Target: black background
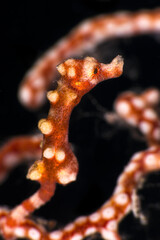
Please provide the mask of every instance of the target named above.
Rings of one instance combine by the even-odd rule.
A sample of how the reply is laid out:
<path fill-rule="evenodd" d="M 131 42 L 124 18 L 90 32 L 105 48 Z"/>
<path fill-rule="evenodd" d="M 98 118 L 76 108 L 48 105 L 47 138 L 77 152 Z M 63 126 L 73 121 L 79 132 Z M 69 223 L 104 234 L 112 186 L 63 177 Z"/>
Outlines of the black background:
<path fill-rule="evenodd" d="M 147 148 L 145 142 L 141 141 L 139 137 L 135 137 L 135 133 L 129 129 L 110 125 L 106 123 L 103 117 L 103 111 L 96 106 L 98 105 L 93 103 L 94 99 L 105 109 L 111 111 L 113 103 L 117 95 L 121 92 L 129 89 L 140 91 L 151 86 L 160 87 L 160 35 L 154 33 L 153 35 L 141 36 L 130 38 L 113 39 L 100 45 L 90 53 L 86 53 L 94 56 L 104 62 L 108 62 L 119 53 L 124 57 L 125 61 L 124 73 L 122 77 L 102 83 L 89 93 L 76 108 L 71 116 L 70 129 L 70 141 L 73 145 L 74 150 L 79 162 L 80 168 L 77 182 L 72 183 L 65 187 L 57 186 L 56 194 L 51 201 L 34 214 L 49 219 L 53 219 L 57 220 L 60 226 L 72 220 L 77 216 L 91 213 L 99 207 L 108 199 L 112 192 L 116 183 L 116 179 L 134 152 Z M 81 21 L 87 18 L 102 13 L 108 13 L 123 10 L 151 9 L 160 5 L 160 1 L 156 0 L 137 1 L 115 0 L 105 0 L 49 1 L 32 1 L 6 1 L 1 8 L 1 42 L 0 93 L 0 141 L 2 145 L 9 137 L 25 134 L 30 134 L 38 132 L 37 127 L 38 120 L 42 117 L 46 117 L 49 106 L 48 103 L 40 109 L 34 112 L 26 109 L 18 102 L 17 95 L 17 91 L 19 84 L 25 73 L 39 56 L 49 47 Z M 147 214 L 149 223 L 147 226 L 142 226 L 139 221 L 133 218 L 132 214 L 126 217 L 120 225 L 120 231 L 123 239 L 129 240 L 142 239 L 160 239 L 160 231 L 159 227 L 160 221 L 160 175 L 157 173 L 149 176 L 144 189 L 139 192 L 142 202 L 143 211 Z M 38 187 L 37 183 L 24 179 L 29 166 L 23 165 L 16 168 L 11 174 L 7 181 L 0 187 L 0 204 L 12 207 L 19 203 L 25 198 L 30 196 Z"/>

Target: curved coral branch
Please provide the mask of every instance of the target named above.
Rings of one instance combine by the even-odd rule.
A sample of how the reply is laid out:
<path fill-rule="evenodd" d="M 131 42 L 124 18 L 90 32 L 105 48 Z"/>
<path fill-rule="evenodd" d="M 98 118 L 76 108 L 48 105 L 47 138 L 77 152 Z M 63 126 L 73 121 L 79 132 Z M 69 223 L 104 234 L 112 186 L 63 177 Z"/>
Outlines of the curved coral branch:
<path fill-rule="evenodd" d="M 115 102 L 115 109 L 119 116 L 123 119 L 129 124 L 133 126 L 138 128 L 145 136 L 147 139 L 149 144 L 151 145 L 160 143 L 160 121 L 158 115 L 154 109 L 155 106 L 159 103 L 160 97 L 160 92 L 156 89 L 151 88 L 147 90 L 141 94 L 139 95 L 135 94 L 131 92 L 127 92 L 120 95 Z"/>
<path fill-rule="evenodd" d="M 28 136 L 24 136 L 16 137 L 10 140 L 3 145 L 0 149 L 0 182 L 2 182 L 6 178 L 8 174 L 11 169 L 19 164 L 24 160 L 29 159 L 36 160 L 34 159 L 40 158 L 41 154 L 41 151 L 40 144 L 42 141 L 42 135 L 38 134 L 40 135 Z"/>
<path fill-rule="evenodd" d="M 104 239 L 109 240 L 119 240 L 121 239 L 118 233 L 118 224 L 121 219 L 130 211 L 133 198 L 133 192 L 136 186 L 140 179 L 143 175 L 148 173 L 148 172 L 160 169 L 160 147 L 156 146 L 148 150 L 136 153 L 131 159 L 130 163 L 126 166 L 123 172 L 120 176 L 117 182 L 117 185 L 113 194 L 111 198 L 97 211 L 91 215 L 81 217 L 77 219 L 72 223 L 68 225 L 63 229 L 56 232 L 49 233 L 49 239 L 55 240 L 71 239 L 69 240 L 77 239 L 81 239 L 96 232 L 100 232 Z"/>
<path fill-rule="evenodd" d="M 97 232 L 101 233 L 104 239 L 108 240 L 119 240 L 121 239 L 118 233 L 118 224 L 121 219 L 130 211 L 132 202 L 134 197 L 133 192 L 135 188 L 141 177 L 149 172 L 160 169 L 160 146 L 155 146 L 145 151 L 139 152 L 133 155 L 130 162 L 125 168 L 123 172 L 120 176 L 117 182 L 117 185 L 111 198 L 98 210 L 94 213 L 88 216 L 82 216 L 76 219 L 74 222 L 70 223 L 62 229 L 48 233 L 41 227 L 30 221 L 26 219 L 18 223 L 14 226 L 14 230 L 9 226 L 3 229 L 5 235 L 7 231 L 11 234 L 11 233 L 18 237 L 40 240 L 73 240 L 75 239 L 80 240 L 89 235 L 93 234 Z M 3 219 L 7 214 L 7 210 L 1 208 L 0 215 L 0 226 Z"/>
<path fill-rule="evenodd" d="M 150 32 L 155 32 L 160 30 L 160 9 L 153 10 L 145 11 L 140 11 L 135 13 L 127 12 L 116 13 L 112 15 L 102 15 L 85 21 L 79 25 L 73 30 L 66 37 L 61 40 L 44 54 L 35 64 L 33 68 L 26 74 L 20 88 L 19 95 L 20 101 L 26 106 L 30 108 L 35 108 L 40 106 L 44 102 L 46 91 L 49 87 L 56 73 L 56 65 L 60 62 L 69 57 L 75 55 L 83 54 L 85 51 L 90 49 L 105 39 L 120 36 L 130 36 L 136 34 L 140 34 Z"/>

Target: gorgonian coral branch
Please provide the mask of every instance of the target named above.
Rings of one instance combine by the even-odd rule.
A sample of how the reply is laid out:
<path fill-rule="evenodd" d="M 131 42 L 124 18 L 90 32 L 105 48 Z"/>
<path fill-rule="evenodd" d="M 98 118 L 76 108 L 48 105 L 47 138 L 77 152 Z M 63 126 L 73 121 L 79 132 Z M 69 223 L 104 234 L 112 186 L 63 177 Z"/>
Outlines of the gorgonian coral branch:
<path fill-rule="evenodd" d="M 115 103 L 115 109 L 122 119 L 123 119 L 129 124 L 133 126 L 138 128 L 145 136 L 147 139 L 149 144 L 151 145 L 160 143 L 160 122 L 159 117 L 154 108 L 156 107 L 159 102 L 160 98 L 160 92 L 156 89 L 151 88 L 147 90 L 141 94 L 139 95 L 135 94 L 131 92 L 127 92 L 120 95 L 117 99 Z"/>
<path fill-rule="evenodd" d="M 4 181 L 8 174 L 10 170 L 20 164 L 22 161 L 27 160 L 35 160 L 41 156 L 41 151 L 40 144 L 42 141 L 42 137 L 39 133 L 39 135 L 29 136 L 22 136 L 11 139 L 3 145 L 0 149 L 0 182 Z"/>
<path fill-rule="evenodd" d="M 158 32 L 160 29 L 160 9 L 154 9 L 156 10 L 140 11 L 135 13 L 127 12 L 119 12 L 114 14 L 108 15 L 101 15 L 97 17 L 89 19 L 85 21 L 72 30 L 69 34 L 50 49 L 36 62 L 32 69 L 28 72 L 23 81 L 20 88 L 19 95 L 20 101 L 26 106 L 30 108 L 35 108 L 39 106 L 44 102 L 46 91 L 51 84 L 56 74 L 56 68 L 57 64 L 67 58 L 73 56 L 77 56 L 94 47 L 99 43 L 106 39 L 106 40 L 114 37 L 129 36 L 145 33 L 152 32 Z"/>

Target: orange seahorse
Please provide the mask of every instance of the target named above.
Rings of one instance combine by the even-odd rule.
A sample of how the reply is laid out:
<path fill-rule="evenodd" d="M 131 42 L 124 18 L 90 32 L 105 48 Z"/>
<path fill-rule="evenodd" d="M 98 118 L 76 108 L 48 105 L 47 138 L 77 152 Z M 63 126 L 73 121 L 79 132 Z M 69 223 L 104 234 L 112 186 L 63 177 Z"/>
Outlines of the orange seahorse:
<path fill-rule="evenodd" d="M 77 160 L 70 147 L 68 140 L 68 134 L 69 120 L 72 109 L 77 105 L 83 96 L 100 82 L 104 80 L 117 77 L 121 75 L 123 67 L 123 61 L 122 57 L 118 56 L 109 64 L 104 64 L 100 63 L 95 59 L 91 57 L 87 57 L 83 60 L 69 59 L 57 66 L 57 69 L 61 75 L 57 89 L 53 91 L 49 91 L 47 95 L 51 105 L 47 119 L 41 119 L 38 124 L 39 128 L 43 134 L 42 159 L 35 162 L 29 170 L 27 178 L 38 181 L 42 187 L 32 196 L 13 209 L 8 213 L 2 209 L 0 213 L 0 225 L 1 231 L 6 238 L 22 235 L 28 238 L 35 239 L 35 234 L 37 233 L 39 239 L 47 239 L 49 238 L 43 230 L 35 230 L 35 224 L 25 218 L 32 212 L 47 202 L 54 194 L 55 188 L 55 184 L 58 183 L 65 185 L 72 181 L 75 181 L 78 170 L 78 165 Z"/>

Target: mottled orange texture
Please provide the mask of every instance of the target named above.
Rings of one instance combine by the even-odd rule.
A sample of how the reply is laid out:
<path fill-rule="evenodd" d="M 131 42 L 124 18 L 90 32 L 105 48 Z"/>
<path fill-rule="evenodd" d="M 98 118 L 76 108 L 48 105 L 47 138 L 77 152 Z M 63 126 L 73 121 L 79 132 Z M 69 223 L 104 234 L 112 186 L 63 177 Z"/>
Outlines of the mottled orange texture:
<path fill-rule="evenodd" d="M 148 143 L 151 145 L 160 143 L 160 122 L 159 117 L 155 109 L 155 108 L 158 104 L 160 99 L 160 94 L 159 90 L 152 88 L 151 88 L 146 90 L 146 91 L 139 95 L 131 92 L 127 92 L 122 94 L 116 99 L 115 104 L 115 109 L 118 114 L 123 119 L 129 124 L 135 127 L 138 127 L 141 132 L 145 135 L 148 140 Z"/>
<path fill-rule="evenodd" d="M 68 140 L 68 133 L 69 121 L 72 110 L 79 102 L 84 94 L 91 90 L 95 86 L 100 82 L 107 79 L 120 76 L 122 72 L 123 65 L 123 61 L 122 57 L 118 56 L 109 64 L 104 64 L 100 63 L 95 59 L 91 57 L 87 57 L 81 60 L 75 59 L 69 59 L 62 63 L 57 66 L 57 69 L 62 76 L 58 82 L 58 86 L 56 90 L 48 92 L 48 98 L 50 102 L 50 108 L 49 113 L 47 119 L 41 119 L 38 125 L 44 136 L 42 152 L 43 152 L 43 157 L 41 161 L 36 161 L 34 165 L 30 169 L 27 177 L 33 180 L 46 181 L 50 181 L 57 182 L 64 185 L 70 182 L 75 180 L 77 175 L 78 169 L 78 165 L 77 160 L 70 147 Z"/>
<path fill-rule="evenodd" d="M 40 135 L 28 136 L 22 136 L 11 139 L 4 144 L 0 149 L 0 183 L 5 180 L 10 170 L 17 166 L 18 165 L 23 161 L 28 160 L 28 161 L 32 160 L 30 159 L 35 160 L 41 156 L 41 151 L 40 144 L 42 141 L 42 135 L 38 134 Z"/>

